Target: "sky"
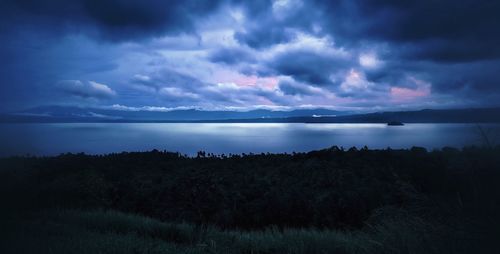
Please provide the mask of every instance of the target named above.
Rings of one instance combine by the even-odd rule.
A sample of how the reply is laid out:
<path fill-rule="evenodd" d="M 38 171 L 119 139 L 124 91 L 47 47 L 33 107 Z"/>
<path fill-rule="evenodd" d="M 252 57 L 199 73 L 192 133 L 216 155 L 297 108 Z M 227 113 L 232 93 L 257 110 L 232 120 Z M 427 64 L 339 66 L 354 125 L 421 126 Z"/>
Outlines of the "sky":
<path fill-rule="evenodd" d="M 0 111 L 11 111 L 46 105 L 58 105 L 156 111 L 192 108 L 208 110 L 249 110 L 259 108 L 286 110 L 301 108 L 325 108 L 337 110 L 364 111 L 439 108 L 487 107 L 500 105 L 500 1 L 476 0 L 408 0 L 278 0 L 274 1 L 200 0 L 167 1 L 163 0 L 1 0 L 0 8 Z"/>

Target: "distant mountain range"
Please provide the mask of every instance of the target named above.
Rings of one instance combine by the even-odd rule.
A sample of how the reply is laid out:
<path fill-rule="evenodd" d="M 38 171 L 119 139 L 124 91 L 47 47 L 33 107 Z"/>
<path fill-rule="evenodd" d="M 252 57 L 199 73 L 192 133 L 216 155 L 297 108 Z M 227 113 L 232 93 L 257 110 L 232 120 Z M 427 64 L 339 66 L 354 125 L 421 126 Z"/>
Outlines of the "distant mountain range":
<path fill-rule="evenodd" d="M 29 109 L 0 116 L 0 122 L 176 122 L 199 121 L 218 121 L 232 119 L 240 119 L 244 120 L 253 119 L 279 119 L 283 118 L 315 116 L 320 117 L 330 117 L 350 114 L 350 112 L 346 112 L 323 109 L 301 109 L 289 111 L 275 111 L 263 109 L 252 110 L 243 112 L 239 111 L 206 111 L 194 109 L 187 109 L 167 111 L 130 110 L 112 109 L 57 106 L 44 106 Z"/>
<path fill-rule="evenodd" d="M 44 106 L 23 111 L 0 115 L 0 122 L 128 122 L 210 122 L 271 123 L 287 122 L 308 123 L 385 123 L 395 121 L 410 123 L 500 123 L 500 108 L 481 108 L 459 109 L 435 110 L 429 109 L 414 111 L 381 112 L 362 114 L 324 109 L 303 109 L 288 111 L 276 111 L 261 109 L 242 112 L 238 111 L 206 111 L 193 109 L 164 111 L 153 111 L 139 110 L 135 111 L 115 109 L 89 108 L 57 106 Z"/>
<path fill-rule="evenodd" d="M 334 117 L 293 117 L 282 119 L 263 119 L 237 120 L 229 120 L 226 122 L 290 122 L 313 123 L 387 123 L 391 122 L 414 123 L 500 123 L 500 108 L 473 108 L 469 109 L 459 109 L 437 110 L 427 109 L 415 111 L 380 112 L 364 114 L 341 115 Z"/>

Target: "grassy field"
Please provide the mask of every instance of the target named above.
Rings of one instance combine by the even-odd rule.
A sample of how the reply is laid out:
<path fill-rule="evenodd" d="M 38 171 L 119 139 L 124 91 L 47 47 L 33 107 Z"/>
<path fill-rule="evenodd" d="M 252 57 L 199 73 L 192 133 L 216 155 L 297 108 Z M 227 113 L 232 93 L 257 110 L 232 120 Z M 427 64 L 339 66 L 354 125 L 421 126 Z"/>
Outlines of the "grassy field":
<path fill-rule="evenodd" d="M 497 243 L 500 232 L 500 148 L 468 148 L 460 150 L 448 148 L 430 152 L 420 148 L 397 150 L 340 149 L 332 148 L 308 153 L 214 156 L 201 153 L 195 158 L 164 152 L 129 153 L 95 156 L 69 154 L 46 158 L 25 157 L 0 159 L 0 197 L 2 208 L 0 215 L 0 253 L 500 253 L 500 248 Z"/>
<path fill-rule="evenodd" d="M 3 226 L 3 232 L 7 234 L 1 237 L 5 240 L 2 253 L 298 253 L 464 253 L 470 243 L 457 240 L 468 240 L 466 236 L 446 235 L 446 228 L 439 228 L 416 217 L 387 218 L 373 225 L 368 225 L 362 230 L 350 231 L 307 229 L 287 229 L 269 228 L 265 230 L 251 231 L 221 230 L 212 226 L 198 226 L 190 224 L 175 224 L 161 222 L 150 218 L 113 211 L 48 210 L 9 219 Z"/>

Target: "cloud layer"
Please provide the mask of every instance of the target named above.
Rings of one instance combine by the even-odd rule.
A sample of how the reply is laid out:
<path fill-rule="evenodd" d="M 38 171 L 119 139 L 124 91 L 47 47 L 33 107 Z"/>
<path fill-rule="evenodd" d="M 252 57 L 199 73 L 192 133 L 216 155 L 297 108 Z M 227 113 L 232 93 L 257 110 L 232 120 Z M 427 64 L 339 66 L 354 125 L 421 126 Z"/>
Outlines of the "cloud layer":
<path fill-rule="evenodd" d="M 7 0 L 0 2 L 0 56 L 3 60 L 0 70 L 0 106 L 2 111 L 54 103 L 105 106 L 116 104 L 131 108 L 203 108 L 208 109 L 268 107 L 272 108 L 329 107 L 362 110 L 439 107 L 498 106 L 500 99 L 500 34 L 496 32 L 500 26 L 500 4 L 496 1 L 451 1 L 335 0 L 298 0 L 254 1 L 220 0 L 213 1 L 109 0 L 105 1 L 89 0 L 64 1 Z"/>

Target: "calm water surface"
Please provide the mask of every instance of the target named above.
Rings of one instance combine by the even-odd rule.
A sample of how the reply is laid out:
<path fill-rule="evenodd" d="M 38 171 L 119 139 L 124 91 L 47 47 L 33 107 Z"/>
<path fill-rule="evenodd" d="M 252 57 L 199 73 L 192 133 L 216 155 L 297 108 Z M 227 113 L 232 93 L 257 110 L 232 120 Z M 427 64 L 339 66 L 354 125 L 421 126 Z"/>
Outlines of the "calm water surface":
<path fill-rule="evenodd" d="M 408 148 L 414 146 L 419 146 L 431 149 L 445 146 L 462 147 L 466 145 L 480 144 L 481 140 L 477 126 L 473 124 L 408 124 L 404 126 L 387 126 L 383 124 L 312 124 L 290 123 L 130 123 L 60 123 L 56 124 L 0 124 L 0 156 L 31 154 L 38 155 L 54 155 L 66 152 L 81 152 L 97 154 L 126 151 L 143 151 L 155 149 L 173 151 L 191 155 L 201 150 L 216 153 L 244 153 L 308 151 L 332 146 L 355 147 L 367 146 L 371 148 Z M 482 127 L 489 133 L 491 140 L 498 140 L 500 129 L 499 124 L 483 124 Z"/>

